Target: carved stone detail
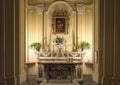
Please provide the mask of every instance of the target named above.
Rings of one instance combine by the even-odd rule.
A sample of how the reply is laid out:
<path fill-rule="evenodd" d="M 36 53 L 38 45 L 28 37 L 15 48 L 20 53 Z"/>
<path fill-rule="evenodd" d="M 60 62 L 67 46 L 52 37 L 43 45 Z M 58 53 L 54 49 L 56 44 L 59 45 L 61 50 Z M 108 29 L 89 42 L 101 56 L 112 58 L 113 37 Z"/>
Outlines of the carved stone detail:
<path fill-rule="evenodd" d="M 67 10 L 63 9 L 58 9 L 60 8 L 56 9 L 53 13 L 53 16 L 57 16 L 56 17 L 60 16 L 64 17 L 65 16 L 69 16 L 70 15 L 68 11 L 67 13 Z"/>
<path fill-rule="evenodd" d="M 78 14 L 83 14 L 84 10 L 85 12 L 84 5 L 82 4 L 78 4 L 77 7 Z"/>
<path fill-rule="evenodd" d="M 36 9 L 37 12 L 41 14 L 43 13 L 44 7 L 42 4 L 41 6 L 37 6 Z"/>

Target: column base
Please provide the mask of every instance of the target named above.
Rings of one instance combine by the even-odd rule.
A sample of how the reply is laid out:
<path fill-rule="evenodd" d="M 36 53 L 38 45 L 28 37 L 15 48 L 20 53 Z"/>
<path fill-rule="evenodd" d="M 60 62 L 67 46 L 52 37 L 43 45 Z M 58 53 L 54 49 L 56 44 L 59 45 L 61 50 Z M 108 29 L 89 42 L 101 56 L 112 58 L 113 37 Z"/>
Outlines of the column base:
<path fill-rule="evenodd" d="M 104 76 L 102 79 L 102 85 L 111 85 L 112 81 L 112 76 Z"/>
<path fill-rule="evenodd" d="M 0 85 L 6 85 L 6 78 L 1 76 L 0 77 Z"/>
<path fill-rule="evenodd" d="M 9 85 L 17 85 L 17 78 L 14 76 L 9 76 L 7 77 L 6 78 L 6 84 Z"/>
<path fill-rule="evenodd" d="M 19 76 L 20 81 L 19 79 L 20 83 L 21 84 L 26 81 L 27 77 L 26 78 L 27 75 L 25 71 L 23 72 L 19 75 Z"/>

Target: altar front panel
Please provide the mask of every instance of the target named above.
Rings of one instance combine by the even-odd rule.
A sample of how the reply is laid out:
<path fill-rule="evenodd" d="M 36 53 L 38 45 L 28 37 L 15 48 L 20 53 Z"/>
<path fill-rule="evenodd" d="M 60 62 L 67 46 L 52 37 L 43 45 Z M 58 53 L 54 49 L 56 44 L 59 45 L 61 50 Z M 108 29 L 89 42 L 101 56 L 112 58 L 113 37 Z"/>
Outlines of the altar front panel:
<path fill-rule="evenodd" d="M 50 63 L 43 63 L 39 62 L 39 64 L 38 62 L 39 66 L 43 66 L 43 71 L 44 71 L 43 75 L 44 73 L 43 77 L 47 80 L 48 83 L 50 79 L 51 80 L 70 80 L 70 82 L 74 82 L 72 81 L 78 77 L 80 78 L 81 74 L 81 71 L 76 68 L 77 67 L 83 63 L 54 63 L 56 62 Z M 41 72 L 42 72 L 40 68 L 39 69 L 39 77 L 41 77 Z M 79 76 L 77 75 L 79 72 Z"/>

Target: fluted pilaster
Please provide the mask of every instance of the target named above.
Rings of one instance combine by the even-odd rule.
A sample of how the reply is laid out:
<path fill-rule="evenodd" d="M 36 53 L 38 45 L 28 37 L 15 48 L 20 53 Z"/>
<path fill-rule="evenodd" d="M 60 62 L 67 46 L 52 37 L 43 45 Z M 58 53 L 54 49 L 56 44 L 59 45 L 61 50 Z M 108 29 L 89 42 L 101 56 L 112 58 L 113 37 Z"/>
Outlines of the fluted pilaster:
<path fill-rule="evenodd" d="M 100 66 L 102 70 L 101 69 L 102 77 L 102 85 L 118 85 L 120 82 L 119 83 L 120 73 L 120 68 L 118 64 L 119 64 L 120 57 L 118 57 L 120 54 L 119 49 L 120 51 L 120 44 L 119 46 L 120 39 L 118 37 L 120 33 L 120 28 L 119 30 L 120 24 L 117 24 L 120 22 L 120 18 L 119 16 L 120 12 L 118 11 L 120 6 L 117 4 L 120 3 L 120 1 L 116 0 L 112 1 L 114 0 L 101 0 L 100 7 L 101 7 L 100 14 L 101 12 L 100 18 L 101 16 L 100 21 L 101 19 L 100 26 L 101 26 L 100 29 L 100 40 L 103 41 L 99 43 L 101 43 L 100 50 L 101 59 L 103 59 L 102 64 Z"/>

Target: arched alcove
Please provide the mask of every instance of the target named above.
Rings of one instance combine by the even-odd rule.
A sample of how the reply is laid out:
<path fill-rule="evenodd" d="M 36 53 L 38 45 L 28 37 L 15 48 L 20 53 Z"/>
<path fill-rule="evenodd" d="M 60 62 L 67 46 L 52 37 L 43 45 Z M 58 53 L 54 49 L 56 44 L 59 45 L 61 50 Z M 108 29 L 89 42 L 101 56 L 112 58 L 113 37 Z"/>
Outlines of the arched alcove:
<path fill-rule="evenodd" d="M 75 45 L 73 45 L 75 42 L 73 38 L 73 35 L 75 39 L 76 37 L 75 33 L 76 35 L 76 11 L 74 11 L 72 7 L 67 3 L 63 1 L 57 1 L 53 3 L 49 6 L 49 7 L 47 11 L 44 12 L 44 36 L 46 39 L 46 41 L 44 43 L 45 46 L 44 47 L 48 46 L 48 45 L 50 46 L 50 50 L 53 50 L 51 46 L 54 44 L 53 41 L 57 36 L 62 37 L 63 37 L 67 40 L 66 45 L 67 43 L 67 49 L 70 49 L 67 51 L 71 51 L 73 50 L 73 46 Z M 67 18 L 66 20 L 67 24 L 66 31 L 65 33 L 55 33 L 54 31 L 55 27 L 53 26 L 57 23 L 54 21 L 54 17 L 63 17 Z M 63 13 L 65 12 L 68 14 L 60 16 L 54 15 L 55 10 L 56 11 L 58 12 L 62 11 Z M 58 10 L 60 11 L 57 11 Z"/>

